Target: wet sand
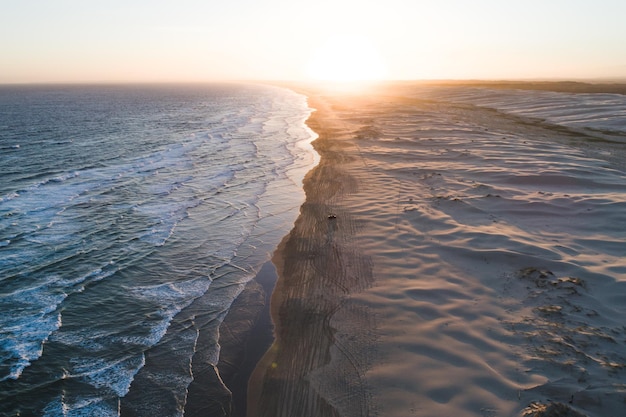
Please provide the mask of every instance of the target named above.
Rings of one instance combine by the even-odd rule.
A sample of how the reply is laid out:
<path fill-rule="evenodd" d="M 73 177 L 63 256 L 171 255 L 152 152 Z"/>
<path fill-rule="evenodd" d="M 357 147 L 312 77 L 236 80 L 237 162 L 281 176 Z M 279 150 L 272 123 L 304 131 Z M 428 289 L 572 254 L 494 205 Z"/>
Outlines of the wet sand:
<path fill-rule="evenodd" d="M 269 260 L 261 268 L 254 279 L 249 282 L 234 302 L 220 327 L 219 341 L 221 352 L 217 366 L 213 366 L 209 360 L 204 361 L 204 365 L 194 375 L 194 381 L 189 386 L 184 416 L 211 417 L 244 417 L 246 413 L 246 403 L 248 379 L 261 358 L 273 342 L 273 325 L 270 314 L 270 298 L 277 279 L 276 269 Z M 198 354 L 204 354 L 201 349 Z"/>
<path fill-rule="evenodd" d="M 271 310 L 276 340 L 255 369 L 248 386 L 248 416 L 499 416 L 540 415 L 552 401 L 587 416 L 619 415 L 626 405 L 626 332 L 623 319 L 626 305 L 626 263 L 623 246 L 626 217 L 626 175 L 618 162 L 626 155 L 622 145 L 589 139 L 563 129 L 555 129 L 484 109 L 420 98 L 419 91 L 406 83 L 362 91 L 338 91 L 302 85 L 292 88 L 307 95 L 314 112 L 307 123 L 320 137 L 313 143 L 322 160 L 305 178 L 306 201 L 291 233 L 285 237 L 272 259 L 280 277 L 272 296 Z"/>
<path fill-rule="evenodd" d="M 314 147 L 321 156 L 320 164 L 303 180 L 307 197 L 293 230 L 281 243 L 273 258 L 280 277 L 272 297 L 272 316 L 276 325 L 275 342 L 258 367 L 249 387 L 248 415 L 301 416 L 309 415 L 326 416 L 337 415 L 336 407 L 347 410 L 348 415 L 361 415 L 368 407 L 367 391 L 361 376 L 368 352 L 368 332 L 374 327 L 369 316 L 347 306 L 346 302 L 351 294 L 371 285 L 371 261 L 359 251 L 355 242 L 358 223 L 343 205 L 344 196 L 355 191 L 356 181 L 344 167 L 354 162 L 354 157 L 345 151 L 343 142 L 335 139 L 349 139 L 349 132 L 332 125 L 322 124 L 321 117 L 331 114 L 322 110 L 324 103 L 310 101 L 317 110 L 307 123 L 319 136 Z M 333 321 L 346 315 L 354 316 L 345 322 L 359 326 L 359 340 L 343 341 L 337 339 L 337 324 Z M 327 397 L 334 389 L 349 390 L 349 395 L 342 404 L 330 404 Z M 332 381 L 326 378 L 325 369 L 331 365 L 338 377 Z M 342 364 L 333 363 L 337 350 L 345 351 L 347 355 L 341 355 Z M 350 387 L 343 385 L 349 379 Z M 360 352 L 362 346 L 366 351 Z"/>

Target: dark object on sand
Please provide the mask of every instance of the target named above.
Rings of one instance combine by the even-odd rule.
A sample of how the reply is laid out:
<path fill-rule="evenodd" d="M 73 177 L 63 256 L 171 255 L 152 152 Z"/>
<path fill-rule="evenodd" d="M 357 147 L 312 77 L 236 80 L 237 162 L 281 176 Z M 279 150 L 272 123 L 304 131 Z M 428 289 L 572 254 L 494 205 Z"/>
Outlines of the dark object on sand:
<path fill-rule="evenodd" d="M 336 219 L 338 217 L 334 214 L 330 214 L 326 217 L 330 220 Z"/>

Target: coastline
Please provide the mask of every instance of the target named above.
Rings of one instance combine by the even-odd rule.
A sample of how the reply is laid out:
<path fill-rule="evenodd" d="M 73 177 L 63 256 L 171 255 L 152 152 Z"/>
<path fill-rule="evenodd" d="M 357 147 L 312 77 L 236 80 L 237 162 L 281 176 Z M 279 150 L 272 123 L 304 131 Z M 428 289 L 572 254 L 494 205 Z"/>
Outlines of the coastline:
<path fill-rule="evenodd" d="M 553 402 L 592 414 L 620 408 L 620 351 L 609 342 L 619 333 L 620 299 L 625 292 L 624 284 L 597 266 L 585 267 L 578 260 L 586 250 L 567 242 L 568 234 L 586 233 L 572 222 L 549 226 L 550 233 L 562 240 L 555 248 L 537 240 L 544 231 L 519 231 L 513 225 L 526 221 L 517 204 L 546 204 L 538 220 L 557 223 L 580 205 L 567 201 L 580 179 L 563 176 L 562 183 L 548 184 L 555 191 L 511 197 L 498 190 L 501 172 L 510 171 L 511 178 L 522 177 L 544 163 L 533 155 L 551 148 L 560 165 L 574 163 L 587 170 L 598 188 L 610 186 L 594 175 L 594 156 L 624 152 L 606 143 L 584 144 L 562 129 L 552 130 L 510 118 L 497 118 L 489 110 L 445 105 L 401 94 L 402 84 L 361 92 L 323 90 L 317 86 L 288 86 L 309 98 L 309 106 L 316 110 L 306 122 L 320 137 L 312 143 L 321 160 L 303 179 L 306 198 L 294 227 L 278 246 L 272 259 L 279 277 L 270 303 L 276 338 L 249 378 L 247 405 L 249 417 L 284 416 L 359 416 L 400 415 L 517 416 L 534 404 Z M 602 375 L 607 364 L 586 364 L 553 340 L 577 337 L 574 329 L 582 324 L 569 316 L 552 316 L 554 310 L 582 316 L 594 334 L 579 343 L 600 345 L 608 362 L 618 364 L 609 377 Z M 513 155 L 526 154 L 513 169 L 507 156 L 480 166 L 493 173 L 465 171 L 465 161 L 501 145 L 504 137 Z M 624 267 L 609 247 L 595 242 L 593 247 L 616 272 Z M 461 126 L 459 140 L 441 133 L 451 126 Z M 564 296 L 571 292 L 582 295 L 572 301 Z M 597 229 L 613 240 L 610 228 Z M 605 387 L 588 389 L 590 380 Z M 547 187 L 540 177 L 533 187 Z M 543 291 L 547 279 L 554 291 Z M 591 201 L 590 212 L 602 209 Z M 622 205 L 618 195 L 613 207 Z M 467 246 L 476 235 L 481 239 Z M 542 343 L 547 351 L 535 348 Z"/>
<path fill-rule="evenodd" d="M 357 225 L 342 205 L 342 196 L 351 192 L 356 182 L 342 167 L 347 161 L 339 135 L 341 130 L 329 123 L 332 115 L 324 101 L 316 99 L 314 95 L 308 94 L 310 107 L 316 109 L 307 121 L 308 126 L 319 135 L 312 145 L 321 157 L 318 165 L 307 174 L 303 182 L 306 198 L 294 227 L 277 248 L 272 261 L 276 266 L 279 278 L 272 296 L 271 306 L 272 318 L 275 324 L 275 342 L 254 371 L 249 383 L 248 416 L 335 415 L 338 404 L 330 404 L 319 392 L 321 385 L 328 385 L 323 371 L 332 361 L 333 352 L 338 346 L 331 320 L 350 294 L 369 285 L 371 278 L 370 262 L 351 245 Z M 363 408 L 366 392 L 361 386 L 349 407 Z M 360 370 L 353 367 L 345 372 L 355 372 L 357 386 Z M 322 370 L 319 381 L 315 381 L 310 374 Z M 346 259 L 350 259 L 350 265 L 342 263 Z M 364 322 L 363 331 L 370 324 Z"/>

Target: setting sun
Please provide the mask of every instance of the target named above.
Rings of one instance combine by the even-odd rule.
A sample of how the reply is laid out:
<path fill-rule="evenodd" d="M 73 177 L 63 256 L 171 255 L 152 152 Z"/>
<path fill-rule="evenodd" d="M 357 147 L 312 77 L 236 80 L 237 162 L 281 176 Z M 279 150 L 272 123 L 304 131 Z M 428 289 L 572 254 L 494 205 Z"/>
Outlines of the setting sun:
<path fill-rule="evenodd" d="M 344 82 L 378 80 L 386 77 L 386 70 L 383 60 L 374 46 L 367 38 L 354 35 L 336 35 L 329 38 L 313 52 L 308 69 L 308 75 L 315 80 L 326 81 Z"/>

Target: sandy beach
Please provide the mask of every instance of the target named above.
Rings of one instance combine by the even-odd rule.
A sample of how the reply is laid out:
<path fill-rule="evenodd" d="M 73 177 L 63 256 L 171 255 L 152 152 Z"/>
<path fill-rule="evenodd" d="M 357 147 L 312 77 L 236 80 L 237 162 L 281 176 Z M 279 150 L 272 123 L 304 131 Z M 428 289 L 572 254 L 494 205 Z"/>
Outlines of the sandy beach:
<path fill-rule="evenodd" d="M 316 110 L 307 123 L 320 137 L 313 143 L 322 160 L 304 179 L 306 199 L 292 232 L 286 236 L 272 258 L 279 276 L 270 306 L 276 340 L 253 372 L 248 389 L 248 417 L 290 416 L 541 416 L 561 407 L 572 416 L 619 416 L 626 407 L 626 251 L 626 179 L 623 144 L 484 108 L 441 101 L 418 85 L 383 85 L 363 91 L 342 91 L 302 85 L 291 87 L 309 97 L 309 105 Z"/>

